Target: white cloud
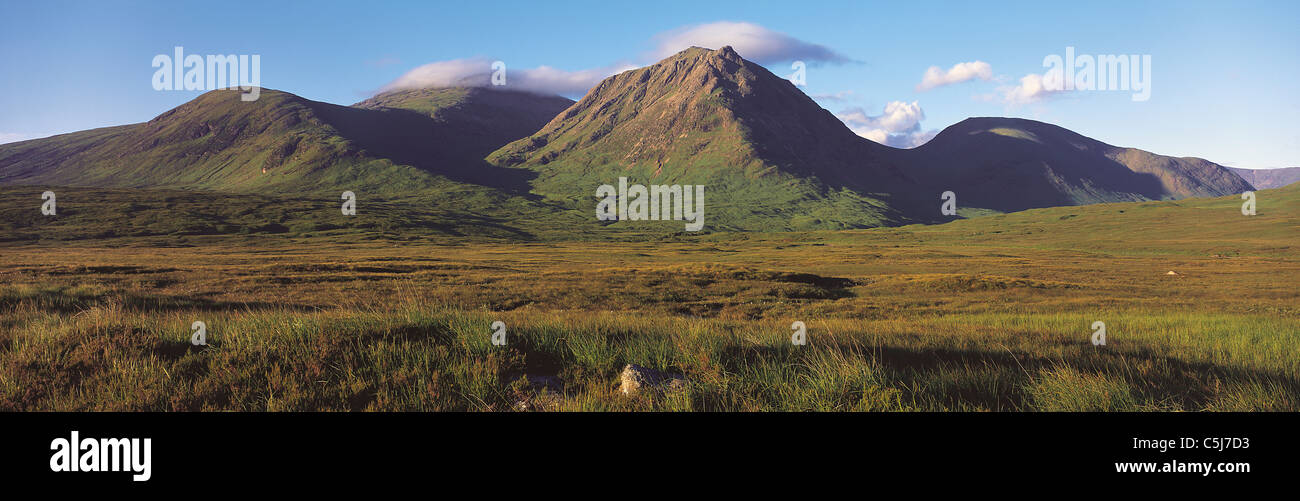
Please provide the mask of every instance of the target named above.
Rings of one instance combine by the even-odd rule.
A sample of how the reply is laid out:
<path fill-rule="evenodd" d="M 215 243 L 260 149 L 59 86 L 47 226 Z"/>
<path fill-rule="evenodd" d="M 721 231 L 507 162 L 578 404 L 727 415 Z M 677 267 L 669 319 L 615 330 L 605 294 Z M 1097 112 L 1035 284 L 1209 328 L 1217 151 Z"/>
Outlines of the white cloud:
<path fill-rule="evenodd" d="M 900 132 L 918 127 L 920 121 L 924 119 L 924 113 L 918 102 L 908 103 L 894 100 L 886 105 L 883 114 L 875 116 L 868 116 L 862 108 L 852 108 L 841 113 L 839 118 L 849 124 L 876 129 L 881 129 L 890 132 Z"/>
<path fill-rule="evenodd" d="M 521 70 L 516 74 L 508 71 L 508 87 L 514 86 L 516 81 L 523 89 L 535 92 L 565 95 L 579 95 L 584 94 L 592 87 L 605 78 L 638 67 L 633 65 L 622 64 L 602 68 L 572 71 L 567 71 L 547 66 L 541 66 L 536 68 Z"/>
<path fill-rule="evenodd" d="M 716 49 L 729 44 L 744 58 L 763 64 L 799 60 L 811 62 L 843 63 L 851 60 L 826 47 L 806 42 L 752 23 L 724 21 L 683 27 L 656 35 L 654 41 L 656 48 L 649 56 L 656 61 L 693 46 Z M 623 63 L 598 68 L 570 71 L 544 66 L 528 69 L 513 69 L 507 60 L 506 89 L 571 96 L 580 96 L 604 78 L 639 66 Z M 380 92 L 400 89 L 437 87 L 476 86 L 485 87 L 491 85 L 492 60 L 484 58 L 437 61 L 414 68 L 381 88 Z"/>
<path fill-rule="evenodd" d="M 987 81 L 993 77 L 991 66 L 987 62 L 977 61 L 957 63 L 945 72 L 942 68 L 935 66 L 928 68 L 924 75 L 921 83 L 917 85 L 916 90 L 923 91 L 942 86 L 950 85 L 976 79 Z"/>
<path fill-rule="evenodd" d="M 753 23 L 722 21 L 684 27 L 659 34 L 655 37 L 656 47 L 651 56 L 656 60 L 670 56 L 692 46 L 716 49 L 729 45 L 743 58 L 763 64 L 800 60 L 812 62 L 846 63 L 850 59 L 824 46 L 807 42 Z"/>
<path fill-rule="evenodd" d="M 1050 71 L 1043 74 L 1030 74 L 1021 78 L 1019 85 L 1001 88 L 1003 102 L 1009 105 L 1020 105 L 1034 103 L 1051 96 L 1065 92 L 1062 88 L 1062 77 L 1059 71 Z"/>
<path fill-rule="evenodd" d="M 887 103 L 881 115 L 869 116 L 862 108 L 850 108 L 837 115 L 854 133 L 878 143 L 900 148 L 912 148 L 925 143 L 936 135 L 937 131 L 922 131 L 920 121 L 925 119 L 924 113 L 918 102 L 909 103 L 898 101 Z"/>
<path fill-rule="evenodd" d="M 624 64 L 600 68 L 575 71 L 567 71 L 548 66 L 517 70 L 506 66 L 505 90 L 517 90 L 542 94 L 581 95 L 601 80 L 612 75 L 636 67 Z M 414 68 L 381 88 L 380 92 L 402 89 L 454 87 L 458 86 L 479 87 L 491 87 L 492 67 L 494 61 L 484 58 L 476 58 L 433 62 Z"/>
<path fill-rule="evenodd" d="M 484 59 L 458 59 L 430 63 L 414 68 L 383 87 L 380 91 L 414 88 L 430 87 L 481 86 L 490 85 L 491 67 L 492 61 Z"/>

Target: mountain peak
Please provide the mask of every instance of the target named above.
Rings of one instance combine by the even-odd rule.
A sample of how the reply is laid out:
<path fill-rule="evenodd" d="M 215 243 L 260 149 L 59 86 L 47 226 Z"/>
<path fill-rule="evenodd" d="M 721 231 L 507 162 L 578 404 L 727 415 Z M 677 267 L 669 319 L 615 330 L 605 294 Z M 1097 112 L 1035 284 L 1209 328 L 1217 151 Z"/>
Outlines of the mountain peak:
<path fill-rule="evenodd" d="M 694 68 L 695 67 L 710 68 L 719 75 L 740 76 L 746 74 L 741 69 L 757 65 L 744 59 L 730 46 L 725 46 L 719 49 L 710 49 L 696 46 L 692 46 L 647 67 L 661 67 L 668 66 Z"/>
<path fill-rule="evenodd" d="M 520 139 L 494 152 L 487 160 L 500 166 L 520 166 L 540 172 L 533 185 L 538 192 L 574 200 L 590 196 L 590 190 L 624 176 L 639 182 L 675 184 L 712 183 L 719 199 L 739 199 L 742 194 L 729 194 L 726 190 L 754 192 L 753 186 L 784 186 L 786 191 L 811 200 L 824 200 L 843 187 L 863 193 L 881 193 L 912 182 L 887 159 L 891 150 L 853 134 L 838 118 L 818 105 L 791 82 L 742 57 L 728 45 L 718 49 L 691 47 L 651 65 L 610 76 L 592 89 L 582 99 L 530 137 Z M 886 218 L 873 204 L 864 203 L 859 223 Z"/>
<path fill-rule="evenodd" d="M 508 164 L 547 163 L 560 154 L 596 147 L 598 159 L 583 160 L 628 169 L 641 165 L 654 165 L 656 173 L 671 178 L 684 172 L 715 168 L 772 172 L 771 168 L 803 174 L 815 174 L 835 184 L 873 177 L 862 170 L 882 147 L 854 135 L 844 124 L 789 82 L 760 65 L 741 58 L 729 45 L 716 50 L 694 46 L 649 66 L 617 74 L 602 81 L 582 99 L 535 134 L 497 151 L 496 159 Z M 890 178 L 903 177 L 892 171 Z"/>

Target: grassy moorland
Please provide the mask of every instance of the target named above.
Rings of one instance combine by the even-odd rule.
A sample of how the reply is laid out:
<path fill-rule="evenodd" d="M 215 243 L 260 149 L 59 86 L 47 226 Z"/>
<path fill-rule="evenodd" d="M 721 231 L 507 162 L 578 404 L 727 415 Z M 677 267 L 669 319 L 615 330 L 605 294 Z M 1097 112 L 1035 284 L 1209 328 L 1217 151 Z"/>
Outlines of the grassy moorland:
<path fill-rule="evenodd" d="M 964 220 L 942 225 L 839 231 L 640 236 L 564 235 L 562 230 L 516 232 L 518 221 L 498 221 L 501 231 L 471 231 L 486 226 L 468 218 L 448 227 L 421 224 L 448 216 L 394 206 L 380 219 L 337 224 L 311 200 L 224 196 L 219 203 L 183 193 L 126 192 L 94 202 L 60 191 L 60 220 L 6 215 L 0 264 L 0 410 L 832 410 L 1155 411 L 1300 410 L 1300 186 L 1259 192 L 1258 216 L 1242 216 L 1237 197 L 1044 209 Z M 628 362 L 683 374 L 690 382 L 682 391 L 629 397 L 618 392 L 618 372 Z M 34 213 L 40 200 L 6 187 L 5 214 Z M 208 346 L 190 346 L 191 322 L 208 325 Z M 493 321 L 508 325 L 506 347 L 490 344 Z M 807 324 L 808 345 L 790 344 L 793 321 Z M 1090 343 L 1095 321 L 1106 323 L 1106 346 Z M 118 211 L 99 210 L 117 203 L 138 204 Z M 185 225 L 212 218 L 198 230 Z"/>

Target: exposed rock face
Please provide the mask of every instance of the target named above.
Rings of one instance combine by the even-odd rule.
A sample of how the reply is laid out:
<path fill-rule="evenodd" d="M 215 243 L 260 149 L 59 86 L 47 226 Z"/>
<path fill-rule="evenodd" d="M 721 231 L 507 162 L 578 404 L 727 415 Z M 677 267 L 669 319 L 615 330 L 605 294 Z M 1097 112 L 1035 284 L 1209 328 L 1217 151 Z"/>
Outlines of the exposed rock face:
<path fill-rule="evenodd" d="M 685 378 L 680 375 L 663 372 L 635 365 L 629 363 L 621 373 L 621 392 L 626 395 L 634 395 L 649 391 L 653 392 L 662 391 L 677 391 L 685 388 L 687 382 Z"/>

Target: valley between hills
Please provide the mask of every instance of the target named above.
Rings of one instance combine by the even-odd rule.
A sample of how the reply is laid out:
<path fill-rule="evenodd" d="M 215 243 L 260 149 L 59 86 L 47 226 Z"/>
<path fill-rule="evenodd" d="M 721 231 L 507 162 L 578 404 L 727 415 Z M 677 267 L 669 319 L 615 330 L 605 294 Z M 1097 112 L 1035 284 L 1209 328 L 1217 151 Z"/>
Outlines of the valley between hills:
<path fill-rule="evenodd" d="M 0 410 L 336 411 L 1294 411 L 1300 408 L 1299 252 L 1300 183 L 1267 189 L 1214 162 L 1108 145 L 1047 123 L 1011 118 L 970 118 L 912 150 L 892 149 L 857 136 L 793 85 L 729 49 L 691 48 L 650 66 L 610 76 L 580 100 L 473 87 L 401 90 L 342 107 L 267 89 L 251 104 L 218 90 L 145 122 L 0 145 Z M 645 184 L 706 185 L 706 229 L 684 232 L 680 221 L 599 221 L 594 190 L 621 177 Z M 957 215 L 941 214 L 939 194 L 956 192 Z M 357 215 L 340 213 L 342 191 L 357 193 Z M 57 193 L 57 214 L 41 214 L 44 191 Z M 1257 214 L 1242 214 L 1244 191 L 1255 192 Z M 204 322 L 206 345 L 192 344 L 196 321 Z M 629 389 L 629 364 L 645 376 Z M 1104 322 L 1105 344 L 1096 344 L 1096 322 Z M 801 322 L 806 343 L 791 343 Z M 501 322 L 505 345 L 492 342 Z"/>

